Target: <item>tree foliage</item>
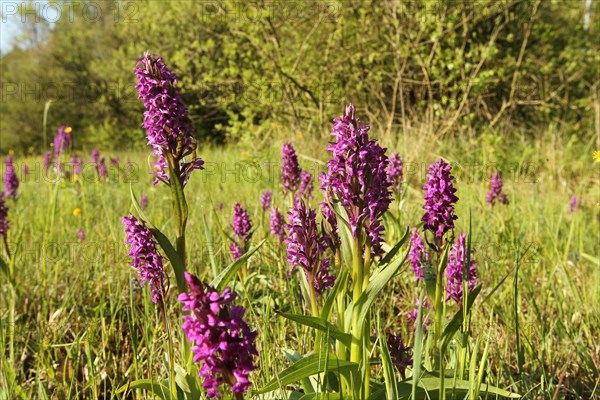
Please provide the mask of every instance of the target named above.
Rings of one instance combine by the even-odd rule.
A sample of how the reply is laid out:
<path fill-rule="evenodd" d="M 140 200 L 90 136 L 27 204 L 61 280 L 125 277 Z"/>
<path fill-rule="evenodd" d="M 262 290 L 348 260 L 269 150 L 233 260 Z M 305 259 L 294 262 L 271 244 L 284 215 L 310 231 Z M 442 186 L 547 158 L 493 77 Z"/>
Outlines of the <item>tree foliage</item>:
<path fill-rule="evenodd" d="M 199 140 L 215 142 L 226 140 L 256 140 L 257 128 L 275 130 L 283 125 L 301 133 L 320 135 L 328 115 L 337 115 L 342 105 L 351 101 L 366 109 L 370 120 L 390 131 L 421 122 L 440 135 L 487 126 L 530 126 L 552 120 L 574 122 L 591 129 L 594 123 L 594 104 L 598 102 L 598 66 L 600 62 L 600 3 L 594 2 L 588 11 L 585 1 L 497 0 L 466 1 L 364 1 L 360 0 L 283 2 L 222 0 L 218 1 L 101 1 L 95 1 L 96 15 L 82 5 L 67 15 L 65 2 L 50 2 L 63 10 L 60 18 L 53 20 L 43 8 L 35 10 L 34 1 L 20 6 L 37 12 L 39 19 L 27 14 L 24 23 L 19 13 L 8 17 L 17 18 L 23 32 L 13 50 L 2 56 L 2 107 L 0 111 L 2 134 L 0 149 L 38 147 L 43 143 L 42 115 L 46 101 L 52 100 L 48 125 L 50 130 L 67 123 L 79 133 L 77 146 L 94 145 L 126 147 L 142 138 L 141 121 L 142 104 L 136 99 L 133 67 L 144 50 L 163 56 L 170 67 L 175 70 Z"/>

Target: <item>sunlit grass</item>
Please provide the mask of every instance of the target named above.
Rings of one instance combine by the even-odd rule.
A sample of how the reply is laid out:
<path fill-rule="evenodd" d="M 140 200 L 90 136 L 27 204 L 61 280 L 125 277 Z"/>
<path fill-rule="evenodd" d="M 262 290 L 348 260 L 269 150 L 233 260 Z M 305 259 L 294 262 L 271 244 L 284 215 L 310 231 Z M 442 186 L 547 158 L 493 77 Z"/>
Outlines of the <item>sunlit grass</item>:
<path fill-rule="evenodd" d="M 401 209 L 396 202 L 390 207 L 404 227 L 417 225 L 422 215 L 422 190 L 427 166 L 441 156 L 453 164 L 458 197 L 457 216 L 472 215 L 472 240 L 485 297 L 504 277 L 508 276 L 493 298 L 474 312 L 473 335 L 490 339 L 487 382 L 516 390 L 530 398 L 591 398 L 598 393 L 600 302 L 599 216 L 599 166 L 592 162 L 593 144 L 567 140 L 551 129 L 536 140 L 518 136 L 445 139 L 432 148 L 432 136 L 384 138 L 383 142 L 399 143 L 398 150 L 404 158 L 407 189 Z M 147 152 L 118 153 L 123 167 L 128 158 L 136 165 L 134 176 L 110 168 L 107 183 L 84 176 L 76 183 L 43 178 L 41 157 L 15 157 L 18 166 L 23 162 L 30 164 L 30 176 L 22 179 L 19 200 L 9 202 L 11 227 L 8 239 L 14 259 L 14 289 L 3 276 L 0 316 L 2 323 L 0 341 L 3 347 L 0 395 L 4 398 L 122 398 L 114 390 L 131 380 L 145 378 L 163 379 L 167 374 L 163 348 L 166 337 L 146 290 L 141 290 L 127 256 L 120 218 L 131 210 L 130 185 L 137 196 L 149 196 L 148 217 L 165 233 L 174 234 L 169 191 L 160 185 L 152 187 L 147 165 Z M 277 311 L 303 311 L 296 275 L 288 279 L 284 252 L 268 234 L 268 215 L 264 215 L 257 198 L 268 187 L 274 192 L 274 204 L 285 210 L 287 201 L 281 194 L 279 180 L 280 142 L 258 150 L 236 147 L 203 149 L 199 154 L 206 162 L 206 171 L 195 173 L 185 191 L 191 214 L 187 234 L 190 271 L 210 280 L 219 266 L 229 263 L 228 248 L 222 241 L 219 225 L 230 231 L 233 203 L 241 202 L 257 228 L 252 241 L 270 240 L 250 261 L 248 281 L 236 285 L 251 325 L 258 331 L 259 369 L 253 376 L 256 388 L 264 384 L 286 365 L 283 349 L 311 350 L 306 328 L 278 317 Z M 406 320 L 416 297 L 413 273 L 405 269 L 385 291 L 377 306 L 383 329 L 401 332 L 409 339 L 413 332 Z M 322 143 L 295 143 L 302 167 L 317 176 L 326 155 Z M 492 171 L 502 171 L 510 205 L 490 207 L 484 203 Z M 179 327 L 181 313 L 174 289 L 167 304 L 172 326 Z M 576 195 L 580 201 L 574 213 L 569 212 L 569 196 Z M 457 220 L 457 232 L 468 231 L 468 217 Z M 80 242 L 76 233 L 81 227 L 87 236 Z M 141 393 L 129 393 L 130 398 L 144 398 Z M 389 236 L 400 235 L 389 225 Z"/>

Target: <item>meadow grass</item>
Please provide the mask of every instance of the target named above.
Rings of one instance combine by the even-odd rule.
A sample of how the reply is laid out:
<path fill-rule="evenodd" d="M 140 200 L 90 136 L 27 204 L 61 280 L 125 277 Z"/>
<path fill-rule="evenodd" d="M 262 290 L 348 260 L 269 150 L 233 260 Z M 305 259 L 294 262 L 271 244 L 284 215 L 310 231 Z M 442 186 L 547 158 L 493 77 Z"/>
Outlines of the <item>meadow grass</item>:
<path fill-rule="evenodd" d="M 405 195 L 393 203 L 389 211 L 401 222 L 396 226 L 388 219 L 386 238 L 394 243 L 405 229 L 419 224 L 427 166 L 441 157 L 452 163 L 458 191 L 457 232 L 468 231 L 471 214 L 472 243 L 483 288 L 472 323 L 473 336 L 489 343 L 489 363 L 485 367 L 486 381 L 500 387 L 509 387 L 531 399 L 591 399 L 598 395 L 600 356 L 598 305 L 600 301 L 600 198 L 599 165 L 591 160 L 595 143 L 562 136 L 559 129 L 551 127 L 538 134 L 484 134 L 480 136 L 438 139 L 428 134 L 393 135 L 381 137 L 383 145 L 398 150 L 405 161 Z M 142 290 L 130 265 L 121 218 L 132 210 L 130 191 L 149 196 L 148 216 L 156 226 L 172 237 L 175 231 L 168 188 L 152 185 L 147 166 L 148 151 L 116 152 L 123 165 L 128 158 L 138 167 L 132 176 L 109 167 L 109 182 L 99 182 L 84 175 L 76 184 L 66 178 L 58 182 L 43 177 L 40 157 L 16 157 L 17 164 L 28 162 L 32 171 L 28 178 L 21 178 L 20 199 L 8 202 L 10 224 L 9 243 L 13 258 L 11 282 L 3 276 L 0 341 L 3 348 L 0 393 L 2 398 L 73 398 L 100 399 L 123 398 L 115 389 L 137 378 L 164 378 L 168 373 L 164 359 L 166 335 L 159 325 L 160 318 L 146 290 Z M 252 376 L 255 387 L 261 387 L 287 365 L 283 352 L 288 348 L 304 353 L 312 349 L 307 328 L 283 319 L 277 311 L 304 312 L 297 275 L 287 276 L 290 266 L 285 260 L 285 252 L 268 233 L 268 213 L 264 215 L 257 198 L 267 187 L 274 192 L 274 204 L 285 210 L 289 205 L 280 192 L 279 178 L 281 139 L 255 148 L 233 146 L 201 149 L 206 171 L 195 173 L 185 191 L 190 211 L 187 234 L 190 271 L 209 280 L 231 259 L 220 228 L 230 232 L 233 203 L 240 202 L 248 211 L 256 228 L 252 241 L 269 240 L 248 262 L 249 279 L 235 284 L 251 326 L 258 331 L 259 368 Z M 412 326 L 405 321 L 417 298 L 412 271 L 406 265 L 380 297 L 373 320 L 380 320 L 382 331 L 403 332 L 404 338 L 412 338 Z M 289 136 L 299 154 L 301 166 L 317 176 L 327 158 L 324 141 Z M 484 202 L 491 173 L 500 170 L 510 205 L 490 207 Z M 166 304 L 171 325 L 179 328 L 181 312 L 173 289 Z M 576 211 L 568 212 L 571 194 L 580 199 Z M 141 392 L 129 392 L 127 398 L 148 398 Z M 81 227 L 86 233 L 85 241 L 78 240 L 76 233 Z M 482 305 L 482 300 L 503 280 L 497 291 Z M 313 207 L 322 197 L 317 188 Z"/>

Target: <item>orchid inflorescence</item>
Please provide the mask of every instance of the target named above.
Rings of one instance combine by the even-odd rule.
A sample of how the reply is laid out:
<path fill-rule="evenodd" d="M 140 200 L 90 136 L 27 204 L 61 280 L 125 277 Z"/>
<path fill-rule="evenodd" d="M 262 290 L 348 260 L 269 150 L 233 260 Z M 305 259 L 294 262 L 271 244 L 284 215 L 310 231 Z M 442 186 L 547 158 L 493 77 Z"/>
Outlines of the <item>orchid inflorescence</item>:
<path fill-rule="evenodd" d="M 251 221 L 247 211 L 243 209 L 240 203 L 236 203 L 234 207 L 232 228 L 235 236 L 239 241 L 237 244 L 235 241 L 230 242 L 229 246 L 233 259 L 236 260 L 242 256 L 247 249 L 248 244 L 253 234 Z"/>
<path fill-rule="evenodd" d="M 326 148 L 332 153 L 332 157 L 328 162 L 328 171 L 320 175 L 321 187 L 326 196 L 326 200 L 331 204 L 339 203 L 346 211 L 353 237 L 363 236 L 362 238 L 371 248 L 374 255 L 379 255 L 383 253 L 381 246 L 384 227 L 381 223 L 381 217 L 387 210 L 391 201 L 390 183 L 387 178 L 388 159 L 383 148 L 368 136 L 369 126 L 363 124 L 355 115 L 355 108 L 351 103 L 346 109 L 346 113 L 338 119 L 334 119 L 334 125 L 331 135 L 337 140 Z"/>
<path fill-rule="evenodd" d="M 50 167 L 51 162 L 52 154 L 50 151 L 46 151 L 43 156 L 43 168 L 45 173 L 48 173 L 48 171 Z"/>
<path fill-rule="evenodd" d="M 494 206 L 496 202 L 505 205 L 509 204 L 509 201 L 505 193 L 503 193 L 503 181 L 501 175 L 498 173 L 493 173 L 490 183 L 490 189 L 486 196 L 486 203 L 489 205 Z"/>
<path fill-rule="evenodd" d="M 451 299 L 456 301 L 459 306 L 462 304 L 463 290 L 463 282 L 465 279 L 468 283 L 468 289 L 470 293 L 475 287 L 477 276 L 476 266 L 475 262 L 467 252 L 465 240 L 467 234 L 463 233 L 457 238 L 455 243 L 452 247 L 449 254 L 448 264 L 446 268 L 446 272 L 447 281 L 446 290 L 447 294 L 446 301 Z M 473 248 L 470 253 L 474 253 Z"/>
<path fill-rule="evenodd" d="M 304 272 L 309 283 L 317 293 L 321 294 L 327 288 L 332 287 L 335 280 L 335 276 L 329 274 L 330 260 L 325 254 L 328 246 L 327 241 L 323 235 L 319 233 L 316 221 L 316 212 L 312 209 L 308 208 L 305 202 L 300 199 L 288 213 L 289 221 L 287 227 L 289 231 L 289 235 L 285 242 L 288 245 L 287 250 L 287 261 L 292 265 L 292 269 L 301 268 Z"/>
<path fill-rule="evenodd" d="M 182 103 L 178 88 L 175 86 L 176 80 L 175 76 L 168 68 L 161 57 L 156 57 L 146 51 L 136 66 L 135 71 L 138 82 L 136 86 L 139 92 L 139 98 L 143 100 L 145 108 L 143 125 L 147 132 L 148 143 L 153 149 L 158 159 L 154 166 L 155 174 L 154 185 L 159 182 L 170 183 L 170 178 L 167 169 L 172 169 L 183 186 L 185 186 L 191 174 L 195 170 L 203 169 L 204 161 L 196 157 L 196 142 L 192 135 L 193 129 L 187 114 L 187 109 Z M 191 160 L 185 161 L 186 156 L 191 156 Z"/>
<path fill-rule="evenodd" d="M 424 279 L 423 268 L 423 263 L 427 264 L 430 260 L 430 256 L 426 248 L 423 240 L 417 228 L 413 228 L 410 239 L 411 241 L 411 247 L 409 255 L 409 260 L 417 282 Z"/>
<path fill-rule="evenodd" d="M 277 207 L 273 207 L 271 210 L 270 221 L 270 233 L 277 238 L 280 244 L 283 243 L 286 236 L 286 222 L 285 218 L 279 211 Z"/>
<path fill-rule="evenodd" d="M 18 196 L 19 180 L 16 173 L 13 162 L 13 157 L 10 155 L 8 155 L 5 160 L 4 186 L 4 195 L 8 198 L 16 199 Z"/>
<path fill-rule="evenodd" d="M 4 199 L 4 193 L 0 192 L 0 238 L 6 237 L 9 227 L 8 214 L 9 208 L 8 208 Z"/>
<path fill-rule="evenodd" d="M 268 189 L 261 194 L 260 199 L 260 203 L 263 210 L 264 211 L 266 211 L 270 209 L 272 198 L 272 192 Z"/>
<path fill-rule="evenodd" d="M 127 235 L 126 243 L 130 244 L 130 250 L 129 255 L 132 259 L 131 266 L 137 269 L 141 285 L 148 281 L 153 303 L 163 302 L 166 292 L 167 284 L 167 277 L 164 271 L 163 262 L 163 258 L 158 252 L 156 242 L 152 233 L 143 221 L 140 221 L 131 214 L 122 218 L 122 222 L 125 226 L 125 231 Z"/>
<path fill-rule="evenodd" d="M 390 183 L 391 189 L 396 192 L 401 192 L 403 179 L 403 158 L 399 155 L 397 151 L 394 151 L 389 158 L 389 163 L 387 171 L 388 179 Z"/>
<path fill-rule="evenodd" d="M 281 181 L 283 187 L 284 193 L 290 192 L 292 193 L 296 192 L 301 182 L 301 171 L 298 162 L 297 156 L 295 151 L 290 142 L 283 144 L 282 153 L 282 158 Z"/>
<path fill-rule="evenodd" d="M 72 141 L 72 127 L 62 126 L 58 130 L 58 132 L 54 139 L 53 144 L 54 156 L 58 158 L 63 152 L 70 148 Z"/>
<path fill-rule="evenodd" d="M 189 292 L 180 294 L 178 299 L 183 305 L 183 311 L 190 311 L 189 315 L 184 316 L 183 330 L 187 338 L 193 345 L 194 361 L 202 364 L 199 373 L 204 379 L 202 387 L 207 389 L 207 397 L 220 397 L 218 387 L 225 383 L 231 385 L 233 393 L 244 393 L 250 388 L 251 384 L 248 377 L 251 372 L 256 369 L 252 358 L 258 355 L 254 342 L 257 335 L 257 331 L 252 331 L 243 318 L 245 311 L 244 307 L 238 306 L 232 304 L 237 295 L 227 287 L 221 294 L 213 288 L 200 282 L 198 278 L 186 272 L 185 276 L 189 287 Z"/>
<path fill-rule="evenodd" d="M 423 188 L 426 192 L 424 196 L 425 204 L 423 208 L 426 212 L 422 218 L 424 225 L 424 229 L 433 233 L 438 241 L 450 230 L 454 229 L 454 221 L 458 218 L 454 213 L 454 204 L 459 200 L 455 195 L 456 190 L 453 186 L 453 177 L 451 173 L 452 166 L 443 160 L 440 160 L 429 167 L 428 181 Z"/>

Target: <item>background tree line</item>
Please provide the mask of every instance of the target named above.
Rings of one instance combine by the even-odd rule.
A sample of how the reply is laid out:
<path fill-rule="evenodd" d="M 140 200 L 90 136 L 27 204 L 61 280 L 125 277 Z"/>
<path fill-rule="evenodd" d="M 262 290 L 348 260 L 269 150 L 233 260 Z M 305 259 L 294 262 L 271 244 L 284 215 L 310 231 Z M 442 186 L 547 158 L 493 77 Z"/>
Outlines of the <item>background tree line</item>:
<path fill-rule="evenodd" d="M 308 135 L 323 135 L 331 117 L 340 114 L 345 102 L 354 101 L 375 125 L 387 133 L 424 127 L 439 135 L 496 130 L 528 129 L 551 122 L 561 123 L 565 131 L 590 138 L 600 126 L 599 72 L 600 58 L 600 3 L 587 0 L 375 1 L 353 0 L 328 1 L 312 0 L 290 1 L 82 1 L 16 2 L 17 11 L 3 6 L 4 17 L 18 24 L 22 31 L 13 50 L 2 56 L 2 97 L 0 105 L 1 151 L 43 148 L 43 111 L 49 100 L 48 129 L 67 123 L 75 129 L 78 146 L 130 147 L 141 142 L 142 105 L 137 98 L 133 68 L 144 50 L 162 56 L 179 77 L 183 96 L 201 142 L 239 141 L 257 144 L 291 131 Z"/>

